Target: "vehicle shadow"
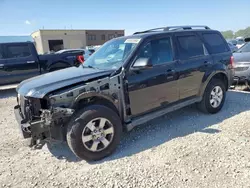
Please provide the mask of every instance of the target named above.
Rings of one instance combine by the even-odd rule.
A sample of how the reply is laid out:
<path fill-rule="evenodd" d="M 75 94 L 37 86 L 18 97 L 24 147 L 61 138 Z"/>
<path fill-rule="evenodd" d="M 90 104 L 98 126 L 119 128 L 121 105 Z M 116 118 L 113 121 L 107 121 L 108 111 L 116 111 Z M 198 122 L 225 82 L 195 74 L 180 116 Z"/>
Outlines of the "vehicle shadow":
<path fill-rule="evenodd" d="M 7 89 L 5 90 L 0 90 L 0 99 L 8 98 L 11 97 L 15 97 L 16 95 L 16 90 L 14 89 Z"/>
<path fill-rule="evenodd" d="M 123 138 L 120 145 L 114 154 L 100 161 L 94 162 L 89 163 L 91 164 L 97 164 L 130 156 L 135 154 L 158 146 L 162 144 L 175 138 L 182 137 L 197 132 L 202 132 L 206 134 L 216 134 L 221 131 L 210 127 L 236 115 L 246 111 L 250 110 L 250 93 L 242 93 L 234 91 L 227 92 L 227 98 L 224 106 L 221 112 L 212 115 L 199 112 L 194 105 L 190 106 L 168 114 L 166 116 L 159 118 L 140 126 L 136 128 L 130 132 L 124 134 Z M 75 162 L 79 161 L 69 149 L 66 143 L 62 144 L 51 145 L 48 149 L 53 155 L 59 159 L 63 158 L 68 161 Z"/>

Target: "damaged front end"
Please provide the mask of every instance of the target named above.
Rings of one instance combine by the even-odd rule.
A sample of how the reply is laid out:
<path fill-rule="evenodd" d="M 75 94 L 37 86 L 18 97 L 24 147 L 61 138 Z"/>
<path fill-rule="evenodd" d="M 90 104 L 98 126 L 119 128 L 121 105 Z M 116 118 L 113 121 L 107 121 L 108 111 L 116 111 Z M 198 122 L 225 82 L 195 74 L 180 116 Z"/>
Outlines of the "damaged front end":
<path fill-rule="evenodd" d="M 123 85 L 121 81 L 121 75 L 116 75 L 112 77 L 103 77 L 86 82 L 67 86 L 63 88 L 52 91 L 47 94 L 42 98 L 25 97 L 21 96 L 18 97 L 18 104 L 15 108 L 15 112 L 16 118 L 19 123 L 22 134 L 24 138 L 32 138 L 33 145 L 37 144 L 37 141 L 46 139 L 51 140 L 60 140 L 65 141 L 66 139 L 67 125 L 71 118 L 74 112 L 88 105 L 100 103 L 106 105 L 118 113 L 121 118 L 125 117 L 124 115 L 126 112 L 124 101 Z"/>
<path fill-rule="evenodd" d="M 64 125 L 69 121 L 70 116 L 74 113 L 74 109 L 55 107 L 49 107 L 47 100 L 43 99 L 26 98 L 19 95 L 17 99 L 18 105 L 14 108 L 16 119 L 19 124 L 19 128 L 24 138 L 31 138 L 31 146 L 37 144 L 37 142 L 45 139 L 56 140 L 65 140 L 65 135 L 66 129 Z"/>

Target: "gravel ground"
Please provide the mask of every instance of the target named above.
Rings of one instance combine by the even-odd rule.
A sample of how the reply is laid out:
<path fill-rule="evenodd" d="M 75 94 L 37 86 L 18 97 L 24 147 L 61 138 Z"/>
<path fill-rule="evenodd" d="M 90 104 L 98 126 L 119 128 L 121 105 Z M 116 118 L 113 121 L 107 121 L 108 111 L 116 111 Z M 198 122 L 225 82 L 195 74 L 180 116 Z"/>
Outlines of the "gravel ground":
<path fill-rule="evenodd" d="M 0 110 L 1 114 L 0 121 L 1 130 L 0 135 L 0 187 L 19 187 L 23 188 L 38 187 L 131 187 L 231 187 L 250 187 L 250 142 L 250 127 L 248 118 L 250 115 L 250 94 L 233 91 L 227 92 L 227 99 L 223 110 L 219 113 L 215 115 L 206 115 L 201 113 L 191 106 L 169 114 L 166 116 L 139 127 L 130 132 L 125 134 L 120 146 L 112 156 L 98 162 L 90 163 L 78 160 L 63 143 L 55 143 L 43 146 L 42 149 L 31 149 L 25 146 L 25 142 L 21 139 L 13 113 L 13 107 L 16 103 L 15 94 L 13 90 L 0 92 Z"/>

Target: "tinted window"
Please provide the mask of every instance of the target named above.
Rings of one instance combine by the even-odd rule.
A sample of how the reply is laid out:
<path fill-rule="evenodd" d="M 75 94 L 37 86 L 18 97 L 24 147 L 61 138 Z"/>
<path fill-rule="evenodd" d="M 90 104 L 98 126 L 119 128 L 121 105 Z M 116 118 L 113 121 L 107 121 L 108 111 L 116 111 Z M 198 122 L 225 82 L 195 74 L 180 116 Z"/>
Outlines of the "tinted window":
<path fill-rule="evenodd" d="M 226 44 L 223 39 L 219 34 L 215 33 L 210 33 L 208 34 L 203 34 L 204 39 L 209 46 L 210 48 L 211 53 L 213 54 L 227 52 L 230 50 L 228 49 Z"/>
<path fill-rule="evenodd" d="M 203 44 L 199 38 L 197 36 L 193 35 L 188 35 L 190 36 L 181 36 L 177 37 L 177 40 L 179 44 L 179 53 L 180 59 L 188 59 L 193 57 L 202 56 L 200 55 L 205 55 L 206 50 Z"/>
<path fill-rule="evenodd" d="M 31 55 L 31 53 L 28 45 L 13 45 L 11 46 L 7 46 L 6 49 L 7 54 L 7 58 L 16 58 L 27 57 Z"/>
<path fill-rule="evenodd" d="M 3 59 L 3 51 L 1 45 L 0 48 L 0 59 Z"/>
<path fill-rule="evenodd" d="M 152 41 L 143 47 L 140 51 L 139 57 L 142 58 L 151 58 L 152 63 L 153 65 L 160 64 L 168 62 L 173 61 L 173 55 L 171 43 L 171 39 L 168 37 L 169 38 L 154 40 Z"/>

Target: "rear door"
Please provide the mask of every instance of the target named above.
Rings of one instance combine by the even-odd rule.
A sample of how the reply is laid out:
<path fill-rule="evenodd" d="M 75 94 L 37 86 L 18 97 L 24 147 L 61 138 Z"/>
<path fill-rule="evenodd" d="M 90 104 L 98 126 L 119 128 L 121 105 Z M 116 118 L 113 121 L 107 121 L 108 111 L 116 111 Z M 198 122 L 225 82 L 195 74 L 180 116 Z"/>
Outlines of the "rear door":
<path fill-rule="evenodd" d="M 4 72 L 6 76 L 7 84 L 16 83 L 20 82 L 24 80 L 40 74 L 39 63 L 37 59 L 37 58 L 32 55 L 32 44 L 30 43 L 22 43 L 18 44 L 16 43 L 10 44 L 12 43 L 8 44 L 5 44 L 4 47 L 5 56 L 6 60 L 2 69 Z"/>
<path fill-rule="evenodd" d="M 177 69 L 179 77 L 178 82 L 180 99 L 184 99 L 197 96 L 199 92 L 202 82 L 202 80 L 206 70 L 212 65 L 213 61 L 212 57 L 208 54 L 207 50 L 200 37 L 194 32 L 187 32 L 183 33 L 179 33 L 175 34 L 175 40 L 177 45 L 178 53 L 179 64 Z"/>

